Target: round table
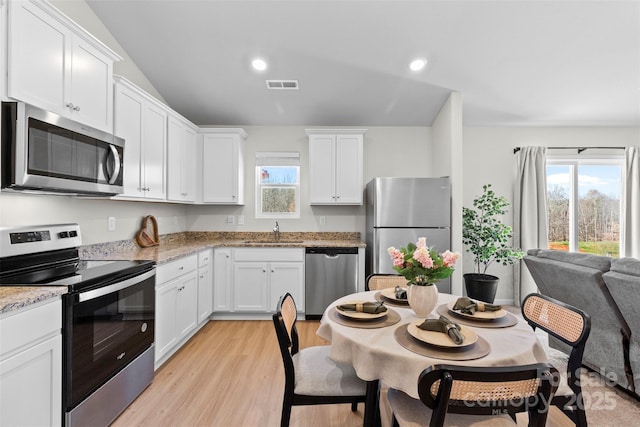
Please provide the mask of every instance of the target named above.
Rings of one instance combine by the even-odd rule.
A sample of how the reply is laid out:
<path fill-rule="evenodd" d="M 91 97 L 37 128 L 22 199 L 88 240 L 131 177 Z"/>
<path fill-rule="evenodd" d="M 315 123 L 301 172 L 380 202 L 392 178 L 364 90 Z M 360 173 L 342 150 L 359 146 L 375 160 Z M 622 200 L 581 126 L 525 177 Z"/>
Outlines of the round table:
<path fill-rule="evenodd" d="M 426 368 L 435 364 L 449 364 L 471 366 L 510 366 L 546 362 L 547 357 L 542 346 L 530 326 L 520 317 L 516 325 L 504 328 L 485 328 L 469 326 L 478 336 L 483 338 L 491 345 L 489 354 L 481 358 L 473 360 L 448 360 L 420 355 L 405 348 L 396 341 L 393 334 L 397 328 L 419 319 L 411 308 L 387 304 L 388 308 L 397 312 L 401 318 L 399 322 L 393 325 L 380 328 L 368 329 L 346 326 L 331 319 L 327 314 L 332 307 L 350 301 L 375 301 L 375 294 L 379 291 L 369 291 L 349 295 L 334 301 L 326 310 L 321 320 L 317 335 L 331 343 L 330 356 L 334 361 L 352 363 L 358 376 L 365 381 L 380 380 L 390 387 L 401 390 L 414 398 L 418 398 L 417 382 L 419 374 Z M 459 297 L 448 294 L 439 294 L 438 305 L 447 303 Z M 439 318 L 435 309 L 428 318 Z"/>

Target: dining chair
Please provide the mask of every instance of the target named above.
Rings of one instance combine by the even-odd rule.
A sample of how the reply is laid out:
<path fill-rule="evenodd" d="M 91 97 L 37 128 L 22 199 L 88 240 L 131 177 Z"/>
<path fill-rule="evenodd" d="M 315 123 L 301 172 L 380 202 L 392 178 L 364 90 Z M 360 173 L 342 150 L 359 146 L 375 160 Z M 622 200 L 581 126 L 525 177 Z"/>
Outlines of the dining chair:
<path fill-rule="evenodd" d="M 418 392 L 420 399 L 415 399 L 397 389 L 388 389 L 388 399 L 393 415 L 393 426 L 408 427 L 427 426 L 480 426 L 493 427 L 518 425 L 515 421 L 516 414 L 520 412 L 529 412 L 529 426 L 544 427 L 546 422 L 549 400 L 557 385 L 557 369 L 546 363 L 528 365 L 504 367 L 471 367 L 441 364 L 428 367 L 418 377 Z"/>
<path fill-rule="evenodd" d="M 522 313 L 524 318 L 534 330 L 538 327 L 554 337 L 572 347 L 569 357 L 566 371 L 562 370 L 560 380 L 557 391 L 554 395 L 551 404 L 556 406 L 579 427 L 587 427 L 587 422 L 581 386 L 580 375 L 582 361 L 585 345 L 590 333 L 590 316 L 582 310 L 545 295 L 533 293 L 526 296 L 522 303 Z"/>
<path fill-rule="evenodd" d="M 407 283 L 407 279 L 400 275 L 392 274 L 372 274 L 367 277 L 365 285 L 365 290 L 380 290 L 388 288 L 394 288 L 397 286 L 406 287 Z"/>
<path fill-rule="evenodd" d="M 283 360 L 285 376 L 285 383 L 281 421 L 281 427 L 289 426 L 292 406 L 299 405 L 310 405 L 351 403 L 351 411 L 356 411 L 358 402 L 365 402 L 366 390 L 366 382 L 358 378 L 352 365 L 343 363 L 334 362 L 329 356 L 329 346 L 316 346 L 299 349 L 299 340 L 296 326 L 297 316 L 297 309 L 292 294 L 287 293 L 280 297 L 273 320 L 281 354 Z"/>

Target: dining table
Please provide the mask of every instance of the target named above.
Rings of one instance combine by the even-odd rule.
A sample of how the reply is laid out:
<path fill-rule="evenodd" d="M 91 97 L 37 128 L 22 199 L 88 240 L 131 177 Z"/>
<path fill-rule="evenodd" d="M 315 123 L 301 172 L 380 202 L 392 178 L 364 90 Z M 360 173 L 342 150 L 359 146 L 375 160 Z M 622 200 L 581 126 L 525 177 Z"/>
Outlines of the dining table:
<path fill-rule="evenodd" d="M 456 346 L 446 341 L 447 335 L 439 333 L 445 337 L 444 343 L 431 341 L 431 335 L 425 342 L 415 327 L 426 319 L 418 317 L 406 302 L 396 298 L 387 290 L 373 290 L 346 295 L 331 303 L 323 313 L 317 335 L 330 343 L 330 356 L 333 361 L 352 364 L 359 378 L 367 382 L 367 395 L 364 417 L 364 426 L 376 426 L 380 424 L 378 395 L 379 383 L 402 391 L 414 398 L 418 398 L 417 379 L 425 368 L 438 364 L 447 364 L 490 367 L 524 365 L 548 361 L 544 349 L 533 330 L 522 318 L 503 309 L 499 318 L 478 318 L 452 310 L 453 305 L 459 296 L 439 292 L 436 308 L 426 318 L 437 319 L 442 315 L 461 326 L 465 339 L 464 345 Z M 386 315 L 357 318 L 339 309 L 352 302 L 382 302 L 386 308 Z M 470 336 L 472 344 L 466 344 Z"/>

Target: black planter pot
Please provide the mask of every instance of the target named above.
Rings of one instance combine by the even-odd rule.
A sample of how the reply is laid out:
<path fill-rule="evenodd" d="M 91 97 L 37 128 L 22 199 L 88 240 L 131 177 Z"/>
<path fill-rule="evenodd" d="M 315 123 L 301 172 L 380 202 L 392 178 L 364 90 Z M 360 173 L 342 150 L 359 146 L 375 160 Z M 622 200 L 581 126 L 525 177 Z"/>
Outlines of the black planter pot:
<path fill-rule="evenodd" d="M 489 303 L 493 303 L 494 301 L 498 285 L 499 279 L 498 277 L 491 275 L 475 273 L 468 273 L 463 275 L 464 278 L 467 295 L 470 299 L 478 300 Z"/>

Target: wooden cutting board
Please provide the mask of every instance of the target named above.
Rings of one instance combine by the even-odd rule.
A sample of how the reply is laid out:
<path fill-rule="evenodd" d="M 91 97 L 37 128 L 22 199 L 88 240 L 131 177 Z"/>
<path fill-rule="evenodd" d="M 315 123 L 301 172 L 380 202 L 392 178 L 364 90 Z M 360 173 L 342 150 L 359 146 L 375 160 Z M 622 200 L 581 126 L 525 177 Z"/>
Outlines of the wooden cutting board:
<path fill-rule="evenodd" d="M 159 245 L 158 228 L 157 221 L 154 216 L 149 215 L 144 218 L 142 223 L 142 227 L 136 236 L 136 240 L 138 244 L 142 247 L 150 247 Z"/>

